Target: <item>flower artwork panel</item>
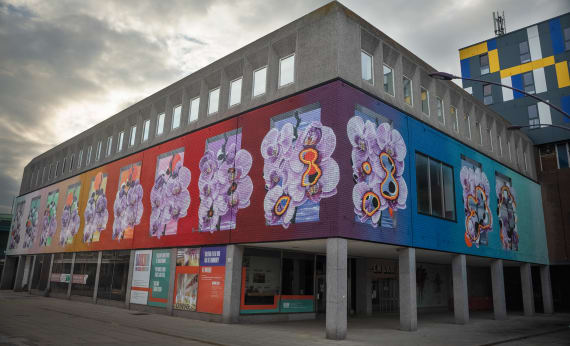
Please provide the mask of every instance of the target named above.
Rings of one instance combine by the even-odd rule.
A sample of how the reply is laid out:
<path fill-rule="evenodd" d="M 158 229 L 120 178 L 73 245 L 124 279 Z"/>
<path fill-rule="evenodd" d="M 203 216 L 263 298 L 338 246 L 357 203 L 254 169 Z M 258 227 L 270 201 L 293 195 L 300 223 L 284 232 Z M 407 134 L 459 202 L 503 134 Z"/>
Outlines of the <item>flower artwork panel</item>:
<path fill-rule="evenodd" d="M 503 249 L 508 250 L 518 251 L 519 243 L 519 236 L 517 224 L 518 219 L 517 212 L 516 193 L 509 178 L 496 174 L 496 181 L 497 213 L 500 229 L 500 238 Z"/>
<path fill-rule="evenodd" d="M 155 180 L 150 196 L 151 200 L 151 208 L 150 225 L 149 229 L 151 237 L 160 238 L 165 235 L 177 235 L 178 220 L 187 215 L 187 211 L 190 205 L 190 195 L 188 189 L 191 179 L 191 173 L 189 169 L 184 166 L 184 148 L 180 148 L 175 150 L 162 154 L 157 157 Z"/>
<path fill-rule="evenodd" d="M 31 199 L 30 208 L 25 226 L 25 231 L 24 235 L 23 248 L 30 248 L 33 246 L 39 226 L 39 211 L 40 207 L 41 195 Z"/>
<path fill-rule="evenodd" d="M 174 308 L 179 310 L 196 311 L 197 305 L 199 275 L 200 253 L 200 248 L 179 248 L 177 251 L 176 266 L 175 299 Z"/>
<path fill-rule="evenodd" d="M 480 164 L 472 160 L 466 158 L 462 158 L 462 167 L 460 172 L 460 176 L 463 192 L 463 198 L 465 217 L 465 242 L 468 247 L 476 246 L 477 248 L 482 245 L 488 245 L 488 232 L 492 232 L 492 215 L 489 208 L 490 185 L 486 174 L 483 172 Z"/>
<path fill-rule="evenodd" d="M 52 238 L 55 236 L 57 228 L 57 208 L 59 196 L 59 190 L 55 190 L 48 193 L 44 210 L 43 209 L 43 214 L 41 226 L 40 246 L 51 246 Z"/>
<path fill-rule="evenodd" d="M 140 181 L 142 163 L 138 162 L 124 167 L 120 169 L 118 188 L 113 207 L 114 217 L 112 239 L 117 240 L 128 239 L 132 239 L 134 234 L 134 227 L 140 223 L 144 209 L 142 201 L 144 191 Z"/>
<path fill-rule="evenodd" d="M 340 177 L 338 164 L 331 156 L 336 147 L 336 136 L 332 128 L 325 126 L 321 123 L 321 106 L 316 103 L 271 118 L 271 128 L 264 137 L 261 146 L 261 153 L 264 160 L 263 175 L 267 192 L 264 199 L 264 212 L 267 225 L 280 225 L 284 228 L 288 228 L 292 223 L 313 222 L 319 221 L 320 200 L 334 196 L 337 192 L 337 187 Z"/>
<path fill-rule="evenodd" d="M 407 185 L 403 177 L 407 148 L 403 138 L 398 130 L 394 129 L 388 119 L 364 107 L 356 105 L 355 114 L 347 123 L 347 134 L 352 145 L 351 158 L 354 184 L 352 196 L 353 204 L 357 222 L 369 224 L 375 227 L 379 227 L 396 228 L 396 218 L 398 210 L 406 209 L 406 204 L 408 192 Z"/>
<path fill-rule="evenodd" d="M 80 217 L 78 211 L 78 206 L 81 183 L 76 183 L 69 186 L 66 194 L 65 203 L 61 217 L 61 228 L 59 242 L 59 246 L 69 245 L 73 243 L 73 238 L 78 232 L 80 225 Z"/>
<path fill-rule="evenodd" d="M 100 233 L 106 228 L 109 215 L 108 210 L 106 192 L 105 194 L 107 183 L 107 173 L 99 172 L 92 179 L 90 185 L 88 201 L 84 213 L 84 230 L 83 243 L 99 242 L 100 238 Z"/>
<path fill-rule="evenodd" d="M 198 182 L 200 204 L 198 212 L 200 232 L 211 232 L 236 229 L 236 219 L 239 209 L 247 208 L 250 204 L 250 200 L 253 189 L 253 184 L 249 174 L 252 164 L 252 155 L 246 150 L 241 148 L 242 136 L 242 129 L 236 129 L 207 139 L 204 153 L 199 163 L 200 174 Z"/>
<path fill-rule="evenodd" d="M 21 230 L 24 226 L 25 218 L 24 214 L 25 200 L 21 199 L 22 200 L 17 201 L 14 209 L 14 213 L 10 229 L 9 242 L 8 249 L 12 250 L 17 248 L 20 242 L 22 237 Z"/>

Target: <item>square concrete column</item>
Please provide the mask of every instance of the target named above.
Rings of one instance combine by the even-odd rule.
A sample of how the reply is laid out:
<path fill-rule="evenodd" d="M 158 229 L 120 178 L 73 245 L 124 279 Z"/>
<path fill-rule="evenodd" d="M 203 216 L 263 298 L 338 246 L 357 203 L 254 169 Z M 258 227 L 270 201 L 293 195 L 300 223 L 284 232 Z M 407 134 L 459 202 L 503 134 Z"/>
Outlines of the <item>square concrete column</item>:
<path fill-rule="evenodd" d="M 27 290 L 30 294 L 31 293 L 32 287 L 32 281 L 34 276 L 34 272 L 36 268 L 36 266 L 37 256 L 35 255 L 32 256 L 31 266 L 30 270 L 28 274 L 28 285 Z"/>
<path fill-rule="evenodd" d="M 531 316 L 535 313 L 534 300 L 532 280 L 531 267 L 531 263 L 523 263 L 520 268 L 521 278 L 522 296 L 523 300 L 524 314 L 526 316 Z"/>
<path fill-rule="evenodd" d="M 15 275 L 17 268 L 17 256 L 6 256 L 3 269 L 2 274 L 0 281 L 0 289 L 9 289 L 12 285 L 12 281 Z"/>
<path fill-rule="evenodd" d="M 454 309 L 455 322 L 458 324 L 464 324 L 468 323 L 469 319 L 468 294 L 466 266 L 466 255 L 460 254 L 458 255 L 453 255 L 452 260 L 453 293 Z"/>
<path fill-rule="evenodd" d="M 552 290 L 550 276 L 550 269 L 548 265 L 543 265 L 540 267 L 541 285 L 543 302 L 544 312 L 546 314 L 551 314 L 554 312 L 553 307 L 553 303 Z"/>
<path fill-rule="evenodd" d="M 18 261 L 13 289 L 13 291 L 17 292 L 22 291 L 22 284 L 26 263 L 26 256 L 22 255 L 20 255 Z"/>
<path fill-rule="evenodd" d="M 340 238 L 329 238 L 327 241 L 326 266 L 326 338 L 334 340 L 342 340 L 346 338 L 347 330 L 347 282 L 348 278 L 347 273 L 347 240 Z"/>
<path fill-rule="evenodd" d="M 93 303 L 96 303 L 97 301 L 98 290 L 100 275 L 100 271 L 102 260 L 102 251 L 99 251 L 98 254 L 98 259 L 97 263 L 95 279 L 94 286 L 93 298 Z"/>
<path fill-rule="evenodd" d="M 176 264 L 177 254 L 178 248 L 171 248 L 170 257 L 170 264 L 169 271 L 170 269 L 169 285 L 169 289 L 167 307 L 166 306 L 167 311 L 171 316 L 173 312 L 174 296 L 174 289 L 176 277 Z"/>
<path fill-rule="evenodd" d="M 416 280 L 416 271 L 415 248 L 401 248 L 399 251 L 399 294 L 400 316 L 400 330 L 413 331 L 417 330 L 417 315 Z"/>
<path fill-rule="evenodd" d="M 368 260 L 364 258 L 360 258 L 356 260 L 356 313 L 361 315 L 372 316 L 372 294 L 371 279 L 368 272 Z"/>
<path fill-rule="evenodd" d="M 226 254 L 225 275 L 223 304 L 222 321 L 224 323 L 235 323 L 239 322 L 239 315 L 241 295 L 242 267 L 244 246 L 234 245 L 228 245 L 226 248 Z"/>
<path fill-rule="evenodd" d="M 51 275 L 52 273 L 54 260 L 55 254 L 52 253 L 51 255 L 50 264 L 49 268 L 48 279 L 46 287 L 44 294 L 44 296 L 48 296 L 50 291 L 51 285 Z"/>
<path fill-rule="evenodd" d="M 67 298 L 70 298 L 71 294 L 73 280 L 74 268 L 76 256 L 76 253 L 74 252 L 73 251 L 72 258 L 70 273 L 70 280 L 68 286 L 67 294 Z"/>
<path fill-rule="evenodd" d="M 506 305 L 506 301 L 504 283 L 503 261 L 500 259 L 491 261 L 492 296 L 493 298 L 493 302 L 494 316 L 495 320 L 503 320 L 507 319 Z"/>
<path fill-rule="evenodd" d="M 130 301 L 132 284 L 132 280 L 134 268 L 136 250 L 131 250 L 130 252 L 129 267 L 127 281 L 127 289 L 125 297 L 125 304 L 127 309 L 131 308 L 130 307 Z"/>

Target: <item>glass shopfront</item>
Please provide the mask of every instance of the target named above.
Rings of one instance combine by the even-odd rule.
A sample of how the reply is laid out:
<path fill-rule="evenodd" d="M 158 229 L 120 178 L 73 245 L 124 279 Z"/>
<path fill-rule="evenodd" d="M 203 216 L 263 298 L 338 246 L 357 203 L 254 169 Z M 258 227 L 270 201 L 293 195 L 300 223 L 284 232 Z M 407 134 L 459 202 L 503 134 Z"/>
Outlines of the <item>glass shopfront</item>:
<path fill-rule="evenodd" d="M 51 254 L 45 254 L 43 255 L 36 255 L 36 260 L 33 273 L 32 274 L 32 281 L 31 279 L 32 284 L 31 288 L 34 290 L 42 291 L 47 288 L 47 284 L 49 277 L 49 272 L 51 260 Z"/>
<path fill-rule="evenodd" d="M 54 261 L 52 271 L 50 277 L 50 289 L 53 294 L 67 294 L 68 289 L 71 276 L 71 264 L 73 256 L 73 253 L 60 253 L 54 255 Z"/>
<path fill-rule="evenodd" d="M 71 294 L 80 296 L 93 297 L 94 291 L 98 257 L 98 252 L 81 252 L 76 254 L 76 256 L 72 278 L 72 285 Z"/>
<path fill-rule="evenodd" d="M 124 250 L 122 251 L 104 251 L 102 254 L 102 259 L 99 277 L 99 284 L 97 298 L 119 301 L 124 301 L 126 298 L 128 274 L 130 255 L 130 250 Z"/>

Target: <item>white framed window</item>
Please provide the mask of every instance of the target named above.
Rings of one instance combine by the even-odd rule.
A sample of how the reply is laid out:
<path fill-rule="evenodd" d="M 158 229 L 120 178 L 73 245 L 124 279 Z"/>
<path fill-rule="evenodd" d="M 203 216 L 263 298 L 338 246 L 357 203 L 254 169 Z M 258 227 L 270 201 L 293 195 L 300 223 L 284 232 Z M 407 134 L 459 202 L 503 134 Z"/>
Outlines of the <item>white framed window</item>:
<path fill-rule="evenodd" d="M 507 141 L 508 152 L 509 156 L 509 161 L 512 162 L 512 156 L 510 142 L 511 141 Z"/>
<path fill-rule="evenodd" d="M 527 172 L 528 172 L 528 167 L 527 162 L 526 151 L 523 151 L 524 168 L 524 171 Z"/>
<path fill-rule="evenodd" d="M 482 131 L 480 122 L 476 121 L 476 126 L 478 130 L 479 136 L 480 141 L 479 142 L 481 146 L 483 146 L 483 142 Z"/>
<path fill-rule="evenodd" d="M 189 123 L 193 122 L 197 120 L 198 120 L 199 111 L 200 97 L 195 97 L 190 101 L 189 114 Z"/>
<path fill-rule="evenodd" d="M 86 156 L 87 154 L 86 161 L 86 166 L 90 163 L 91 159 L 92 150 L 92 146 L 90 145 L 87 150 Z"/>
<path fill-rule="evenodd" d="M 219 109 L 219 103 L 220 89 L 219 87 L 209 91 L 208 104 L 208 115 L 211 115 L 217 113 Z"/>
<path fill-rule="evenodd" d="M 374 84 L 373 70 L 373 56 L 365 51 L 361 49 L 361 72 L 362 80 L 366 81 L 372 84 Z"/>
<path fill-rule="evenodd" d="M 131 126 L 130 131 L 129 145 L 130 147 L 134 146 L 135 142 L 137 126 L 136 125 L 132 125 L 134 126 Z"/>
<path fill-rule="evenodd" d="M 281 87 L 294 83 L 295 77 L 294 79 L 295 71 L 295 53 L 285 57 L 279 60 L 279 87 Z"/>
<path fill-rule="evenodd" d="M 503 151 L 502 140 L 501 136 L 498 136 L 499 150 L 499 154 L 502 158 L 503 155 Z"/>
<path fill-rule="evenodd" d="M 61 173 L 63 174 L 65 172 L 67 160 L 67 157 L 64 157 L 63 160 L 62 164 L 62 168 Z"/>
<path fill-rule="evenodd" d="M 482 75 L 489 74 L 490 70 L 489 65 L 489 61 L 488 54 L 486 53 L 479 56 L 480 64 L 480 74 Z"/>
<path fill-rule="evenodd" d="M 439 121 L 444 124 L 445 124 L 444 110 L 442 98 L 436 97 L 436 110 L 438 121 Z"/>
<path fill-rule="evenodd" d="M 492 129 L 490 128 L 489 127 L 488 131 L 490 147 L 491 151 L 493 151 L 494 150 L 493 143 Z"/>
<path fill-rule="evenodd" d="M 150 119 L 146 119 L 143 124 L 143 133 L 142 137 L 141 142 L 143 142 L 147 141 L 149 137 L 150 125 Z"/>
<path fill-rule="evenodd" d="M 162 135 L 162 134 L 164 131 L 164 125 L 165 117 L 165 113 L 161 113 L 157 116 L 156 135 L 158 136 Z"/>
<path fill-rule="evenodd" d="M 242 87 L 242 83 L 243 79 L 244 78 L 240 77 L 230 82 L 229 108 L 230 107 L 240 104 L 241 103 Z"/>
<path fill-rule="evenodd" d="M 265 94 L 266 90 L 267 78 L 267 66 L 265 66 L 258 69 L 253 72 L 253 97 L 259 96 Z"/>
<path fill-rule="evenodd" d="M 102 142 L 103 141 L 99 140 L 97 145 L 97 149 L 95 159 L 97 162 L 100 158 L 102 147 Z"/>
<path fill-rule="evenodd" d="M 181 115 L 182 105 L 178 105 L 174 107 L 173 106 L 172 124 L 171 128 L 174 129 L 180 127 L 181 119 Z"/>
<path fill-rule="evenodd" d="M 73 154 L 71 154 L 70 159 L 69 171 L 71 172 L 73 168 L 74 160 L 75 155 Z"/>
<path fill-rule="evenodd" d="M 36 171 L 36 178 L 35 185 L 38 186 L 39 182 L 40 173 L 41 169 L 38 169 L 37 173 Z"/>
<path fill-rule="evenodd" d="M 123 147 L 124 137 L 124 131 L 121 131 L 118 136 L 117 147 L 117 152 L 121 152 Z"/>
<path fill-rule="evenodd" d="M 55 177 L 59 176 L 58 175 L 59 161 L 56 161 L 55 165 L 54 176 Z"/>
<path fill-rule="evenodd" d="M 409 105 L 411 106 L 413 105 L 412 84 L 412 80 L 408 78 L 404 75 L 402 79 L 403 81 L 403 92 L 404 102 Z"/>
<path fill-rule="evenodd" d="M 111 136 L 109 136 L 107 140 L 106 153 L 106 157 L 111 155 L 112 149 L 112 143 L 113 137 Z"/>
<path fill-rule="evenodd" d="M 470 119 L 470 115 L 467 114 L 466 117 L 467 131 L 467 135 L 470 141 L 472 139 L 471 126 L 470 127 L 471 122 Z"/>
<path fill-rule="evenodd" d="M 451 118 L 452 124 L 452 129 L 457 133 L 459 133 L 459 128 L 458 119 L 457 110 L 454 106 L 450 105 L 449 109 L 449 113 Z"/>
<path fill-rule="evenodd" d="M 488 105 L 493 103 L 492 89 L 492 85 L 490 84 L 484 84 L 482 88 L 483 88 L 483 100 L 485 105 Z"/>
<path fill-rule="evenodd" d="M 430 115 L 429 108 L 429 94 L 428 90 L 420 86 L 421 100 L 421 104 L 422 112 L 428 116 Z"/>
<path fill-rule="evenodd" d="M 82 164 L 83 153 L 83 149 L 82 149 L 79 151 L 77 163 L 77 168 L 80 168 Z"/>
<path fill-rule="evenodd" d="M 394 96 L 394 78 L 393 69 L 390 67 L 384 64 L 383 67 L 383 77 L 384 91 L 389 94 L 389 95 Z"/>

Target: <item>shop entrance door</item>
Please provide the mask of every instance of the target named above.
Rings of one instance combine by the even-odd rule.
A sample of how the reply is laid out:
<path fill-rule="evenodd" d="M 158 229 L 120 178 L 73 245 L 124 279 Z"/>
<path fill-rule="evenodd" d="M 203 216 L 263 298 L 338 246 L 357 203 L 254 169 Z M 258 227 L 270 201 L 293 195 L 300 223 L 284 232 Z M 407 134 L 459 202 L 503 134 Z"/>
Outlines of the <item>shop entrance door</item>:
<path fill-rule="evenodd" d="M 399 311 L 399 298 L 398 281 L 393 278 L 383 278 L 385 279 L 372 280 L 372 297 L 373 311 L 382 312 L 386 313 Z"/>

